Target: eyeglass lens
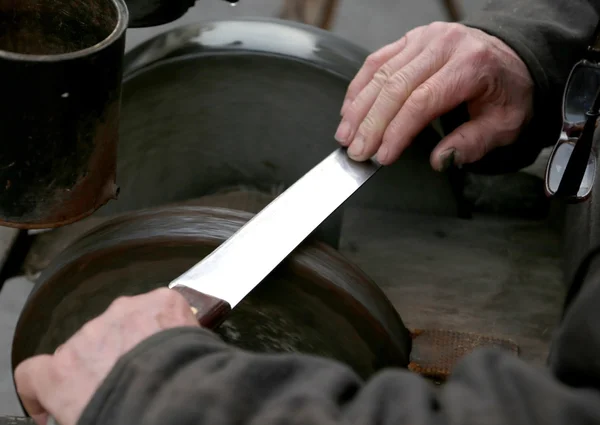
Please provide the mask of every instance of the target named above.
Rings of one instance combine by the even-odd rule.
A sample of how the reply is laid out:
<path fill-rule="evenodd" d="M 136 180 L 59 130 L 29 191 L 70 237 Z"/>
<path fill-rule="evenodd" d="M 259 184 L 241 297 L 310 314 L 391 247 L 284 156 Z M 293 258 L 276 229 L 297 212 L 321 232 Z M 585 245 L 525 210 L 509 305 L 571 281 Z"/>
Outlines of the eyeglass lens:
<path fill-rule="evenodd" d="M 581 65 L 574 68 L 570 77 L 565 95 L 563 107 L 564 107 L 564 120 L 568 123 L 572 125 L 585 122 L 586 117 L 586 113 L 592 106 L 597 92 L 600 85 L 600 68 L 590 65 Z"/>
<path fill-rule="evenodd" d="M 565 170 L 574 148 L 574 145 L 570 143 L 561 143 L 556 149 L 552 157 L 548 175 L 548 188 L 553 193 L 557 192 Z M 590 192 L 594 183 L 596 166 L 595 156 L 591 155 L 588 160 L 587 166 L 577 194 L 578 197 L 586 197 Z"/>

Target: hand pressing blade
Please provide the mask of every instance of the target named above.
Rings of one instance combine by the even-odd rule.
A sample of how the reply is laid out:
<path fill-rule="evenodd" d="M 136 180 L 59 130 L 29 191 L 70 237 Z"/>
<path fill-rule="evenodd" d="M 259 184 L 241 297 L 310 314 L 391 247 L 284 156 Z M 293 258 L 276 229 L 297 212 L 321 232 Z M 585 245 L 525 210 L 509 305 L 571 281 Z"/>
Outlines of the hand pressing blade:
<path fill-rule="evenodd" d="M 216 328 L 233 308 L 240 302 L 313 231 L 380 169 L 381 165 L 374 161 L 356 162 L 348 157 L 344 148 L 340 148 L 331 154 L 268 205 L 207 257 L 172 282 L 168 287 L 184 295 L 201 326 L 211 329 Z M 46 425 L 59 425 L 51 416 Z"/>
<path fill-rule="evenodd" d="M 213 329 L 219 325 L 230 311 L 245 297 L 311 233 L 373 175 L 380 169 L 381 165 L 374 161 L 356 162 L 349 158 L 344 148 L 339 148 L 331 154 L 268 205 L 207 257 L 172 282 L 168 287 L 181 293 L 189 303 L 200 324 L 205 327 Z"/>

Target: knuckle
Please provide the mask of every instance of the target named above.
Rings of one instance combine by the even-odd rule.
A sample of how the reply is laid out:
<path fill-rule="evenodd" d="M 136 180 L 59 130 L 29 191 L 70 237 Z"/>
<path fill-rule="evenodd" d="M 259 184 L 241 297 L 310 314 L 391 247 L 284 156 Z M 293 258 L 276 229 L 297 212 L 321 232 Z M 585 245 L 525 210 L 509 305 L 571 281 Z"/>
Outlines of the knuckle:
<path fill-rule="evenodd" d="M 421 33 L 429 27 L 429 25 L 424 25 L 426 26 L 419 26 L 412 29 L 405 33 L 405 36 L 404 34 L 403 39 L 405 39 L 407 41 L 414 36 Z"/>
<path fill-rule="evenodd" d="M 49 359 L 50 361 L 45 364 L 45 372 L 47 375 L 47 379 L 55 386 L 61 385 L 70 379 L 69 378 L 72 374 L 73 364 L 69 358 L 66 362 L 64 359 L 68 357 L 64 357 L 61 359 L 54 357 Z"/>
<path fill-rule="evenodd" d="M 439 101 L 439 92 L 432 83 L 425 82 L 416 89 L 413 92 L 408 98 L 403 107 L 410 115 L 415 115 L 424 113 L 427 114 L 430 110 L 436 106 Z"/>
<path fill-rule="evenodd" d="M 381 86 L 385 85 L 390 79 L 394 75 L 394 71 L 392 70 L 390 65 L 386 63 L 378 69 L 376 73 L 374 74 L 373 81 L 377 84 Z"/>
<path fill-rule="evenodd" d="M 471 161 L 476 160 L 483 157 L 487 153 L 488 149 L 487 144 L 484 137 L 482 133 L 478 131 L 471 131 L 467 132 L 459 129 L 456 134 L 469 146 L 468 150 L 472 154 L 468 155 Z"/>
<path fill-rule="evenodd" d="M 454 23 L 447 23 L 439 22 L 439 27 L 436 31 L 440 33 L 440 40 L 445 44 L 455 44 L 459 42 L 464 38 L 466 34 L 465 27 L 462 25 Z"/>
<path fill-rule="evenodd" d="M 486 140 L 481 133 L 477 133 L 474 135 L 476 158 L 478 159 L 483 158 L 490 150 L 490 148 L 486 142 Z"/>
<path fill-rule="evenodd" d="M 80 357 L 81 351 L 71 345 L 73 344 L 67 344 L 61 351 L 61 355 L 55 355 L 51 358 L 53 367 L 47 369 L 52 380 L 57 383 L 67 378 L 74 365 Z"/>
<path fill-rule="evenodd" d="M 176 310 L 189 310 L 189 305 L 185 299 L 181 294 L 174 290 L 167 288 L 163 287 L 155 290 L 155 294 L 159 297 L 164 304 Z"/>
<path fill-rule="evenodd" d="M 102 326 L 100 319 L 102 317 L 100 316 L 84 324 L 76 335 L 82 336 L 85 338 L 91 337 L 92 338 L 97 337 L 98 331 Z M 65 349 L 63 347 L 62 352 L 65 352 Z"/>
<path fill-rule="evenodd" d="M 527 111 L 519 108 L 509 107 L 504 109 L 504 113 L 503 126 L 509 131 L 518 131 L 524 123 L 528 120 L 528 116 Z"/>
<path fill-rule="evenodd" d="M 34 357 L 27 359 L 22 362 L 18 364 L 14 371 L 14 377 L 16 386 L 18 391 L 20 391 L 20 387 L 23 382 L 27 381 L 27 377 L 33 372 L 34 366 L 38 359 Z"/>
<path fill-rule="evenodd" d="M 469 60 L 473 62 L 477 65 L 485 65 L 493 62 L 495 58 L 492 47 L 486 43 L 481 41 L 474 41 L 470 47 L 471 51 L 469 56 Z"/>
<path fill-rule="evenodd" d="M 505 87 L 502 83 L 499 75 L 490 71 L 482 70 L 482 71 L 477 78 L 477 85 L 484 88 L 483 98 L 487 98 L 491 105 L 493 103 L 497 105 L 503 104 L 506 100 L 505 91 Z"/>
<path fill-rule="evenodd" d="M 408 32 L 394 43 L 398 48 L 399 46 L 401 50 L 405 48 L 409 45 L 409 40 L 413 40 L 412 39 L 416 32 L 418 32 L 423 29 L 421 28 L 417 28 Z"/>
<path fill-rule="evenodd" d="M 120 296 L 115 299 L 114 299 L 110 305 L 108 310 L 112 311 L 115 310 L 122 310 L 126 308 L 130 304 L 132 297 L 126 296 Z"/>
<path fill-rule="evenodd" d="M 404 98 L 408 95 L 409 79 L 405 72 L 401 71 L 398 71 L 391 76 L 386 82 L 382 94 L 389 96 L 393 99 Z"/>
<path fill-rule="evenodd" d="M 429 30 L 437 32 L 444 32 L 448 31 L 452 24 L 446 22 L 440 21 L 434 21 L 429 24 L 428 27 Z"/>
<path fill-rule="evenodd" d="M 472 142 L 474 145 L 476 152 L 481 156 L 483 156 L 487 151 L 487 144 L 485 143 L 485 139 L 483 135 L 480 131 L 473 131 L 471 134 Z"/>
<path fill-rule="evenodd" d="M 408 103 L 412 104 L 412 107 L 419 111 L 419 110 L 428 109 L 433 105 L 437 103 L 439 95 L 438 96 L 439 91 L 432 82 L 425 82 L 418 87 L 412 94 L 409 99 Z"/>
<path fill-rule="evenodd" d="M 364 67 L 371 69 L 376 69 L 381 67 L 384 63 L 383 55 L 381 51 L 376 51 L 367 56 L 367 57 L 364 63 Z"/>
<path fill-rule="evenodd" d="M 502 146 L 510 144 L 518 137 L 521 128 L 528 116 L 520 111 L 512 111 L 510 109 L 503 109 L 500 113 L 494 114 L 490 114 L 490 116 L 487 120 L 490 131 L 495 135 L 494 140 L 494 145 Z"/>
<path fill-rule="evenodd" d="M 459 34 L 463 35 L 467 33 L 468 29 L 467 27 L 462 24 L 454 22 L 440 22 L 444 25 L 448 32 Z"/>
<path fill-rule="evenodd" d="M 377 127 L 377 123 L 375 118 L 372 114 L 368 114 L 364 119 L 359 128 L 357 132 L 357 136 L 359 136 L 368 141 L 369 136 L 375 131 Z"/>
<path fill-rule="evenodd" d="M 175 298 L 174 295 L 178 295 L 177 292 L 166 287 L 162 287 L 155 289 L 153 292 L 153 294 L 162 299 L 168 300 L 172 300 Z"/>
<path fill-rule="evenodd" d="M 395 119 L 390 122 L 384 134 L 382 139 L 382 143 L 391 147 L 395 147 L 401 144 L 401 140 L 402 130 L 405 126 L 401 125 L 400 120 Z"/>

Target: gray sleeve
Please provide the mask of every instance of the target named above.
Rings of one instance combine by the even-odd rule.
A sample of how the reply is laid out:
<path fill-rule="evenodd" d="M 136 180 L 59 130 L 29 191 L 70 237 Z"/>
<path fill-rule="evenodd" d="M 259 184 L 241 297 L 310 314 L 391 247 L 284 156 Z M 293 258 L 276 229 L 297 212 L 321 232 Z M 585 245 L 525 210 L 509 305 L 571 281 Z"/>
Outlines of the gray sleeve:
<path fill-rule="evenodd" d="M 404 370 L 387 370 L 365 382 L 344 365 L 325 359 L 296 354 L 276 355 L 253 354 L 228 346 L 208 331 L 194 328 L 184 328 L 166 331 L 143 342 L 119 361 L 83 413 L 78 425 L 193 425 L 277 425 L 281 424 L 326 425 L 347 424 L 376 425 L 579 425 L 600 423 L 600 325 L 600 272 L 589 273 L 580 295 L 576 295 L 557 333 L 550 369 L 537 369 L 507 353 L 491 350 L 481 350 L 465 358 L 443 386 L 437 388 L 421 377 Z"/>
<path fill-rule="evenodd" d="M 464 24 L 484 31 L 502 40 L 514 50 L 523 59 L 531 74 L 535 84 L 534 117 L 515 144 L 508 147 L 499 148 L 473 167 L 474 171 L 490 173 L 512 171 L 531 164 L 535 159 L 543 147 L 554 144 L 558 139 L 561 122 L 561 105 L 563 91 L 570 69 L 583 55 L 600 17 L 600 0 L 491 0 L 486 3 L 482 10 L 464 20 Z M 463 116 L 455 114 L 446 119 L 446 126 L 449 131 L 465 119 L 463 110 Z"/>

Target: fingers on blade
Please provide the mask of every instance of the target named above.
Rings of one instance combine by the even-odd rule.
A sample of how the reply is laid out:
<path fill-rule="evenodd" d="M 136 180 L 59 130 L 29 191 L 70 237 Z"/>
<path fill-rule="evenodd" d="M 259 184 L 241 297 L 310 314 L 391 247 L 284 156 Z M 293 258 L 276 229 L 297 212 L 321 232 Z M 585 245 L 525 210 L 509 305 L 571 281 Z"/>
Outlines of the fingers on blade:
<path fill-rule="evenodd" d="M 382 139 L 381 155 L 378 154 L 378 160 L 383 164 L 388 164 L 395 161 L 420 133 L 435 119 L 455 108 L 464 102 L 481 92 L 480 83 L 474 82 L 474 71 L 470 68 L 465 68 L 451 61 L 442 66 L 438 71 L 425 81 L 420 84 L 410 95 L 400 110 L 387 127 Z"/>

